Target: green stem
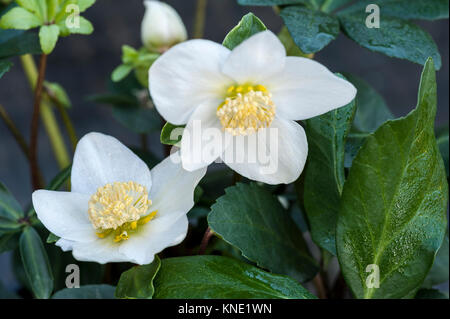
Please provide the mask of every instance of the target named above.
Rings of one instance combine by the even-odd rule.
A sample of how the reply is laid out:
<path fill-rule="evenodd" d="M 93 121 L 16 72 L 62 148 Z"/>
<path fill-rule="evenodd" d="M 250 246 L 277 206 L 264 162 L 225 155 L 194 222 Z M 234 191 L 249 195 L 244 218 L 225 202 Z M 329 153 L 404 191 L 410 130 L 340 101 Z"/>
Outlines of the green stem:
<path fill-rule="evenodd" d="M 15 139 L 20 148 L 27 158 L 28 159 L 30 158 L 28 146 L 25 140 L 25 139 L 20 132 L 7 113 L 5 108 L 0 104 L 0 116 L 3 120 L 5 124 Z"/>
<path fill-rule="evenodd" d="M 50 91 L 48 87 L 44 87 L 47 95 L 52 103 L 52 104 L 56 106 L 59 112 L 64 125 L 70 140 L 72 147 L 73 150 L 75 150 L 78 140 L 75 129 L 73 125 L 66 109 L 57 98 L 51 90 Z"/>
<path fill-rule="evenodd" d="M 35 87 L 34 94 L 33 114 L 32 116 L 30 140 L 30 146 L 29 150 L 30 154 L 30 165 L 32 180 L 32 185 L 35 190 L 44 187 L 40 183 L 38 176 L 38 166 L 37 151 L 38 137 L 39 119 L 41 104 L 43 84 L 45 77 L 47 58 L 47 54 L 42 54 L 40 60 L 39 67 L 39 71 Z"/>
<path fill-rule="evenodd" d="M 44 98 L 41 102 L 40 112 L 42 120 L 50 140 L 54 154 L 60 168 L 62 169 L 66 167 L 70 164 L 70 159 L 61 133 L 54 115 L 51 109 L 48 99 Z M 37 82 L 38 74 L 36 66 L 34 61 L 31 55 L 22 55 L 21 58 L 21 62 L 27 78 L 32 89 L 34 90 Z"/>
<path fill-rule="evenodd" d="M 204 34 L 205 21 L 206 17 L 207 0 L 197 0 L 196 10 L 195 17 L 194 25 L 193 38 L 202 38 Z"/>

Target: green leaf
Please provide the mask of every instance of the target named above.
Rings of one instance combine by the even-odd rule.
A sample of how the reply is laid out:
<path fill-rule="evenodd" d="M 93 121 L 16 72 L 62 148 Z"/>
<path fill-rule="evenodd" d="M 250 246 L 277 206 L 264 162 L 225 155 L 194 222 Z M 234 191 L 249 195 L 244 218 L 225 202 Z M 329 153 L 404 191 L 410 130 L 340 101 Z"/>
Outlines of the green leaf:
<path fill-rule="evenodd" d="M 58 39 L 59 34 L 59 30 L 58 26 L 54 25 L 45 25 L 40 28 L 39 34 L 40 42 L 43 53 L 48 54 L 50 54 L 53 50 L 55 46 Z"/>
<path fill-rule="evenodd" d="M 284 46 L 285 47 L 287 56 L 310 57 L 309 58 L 312 56 L 310 54 L 306 54 L 302 52 L 298 46 L 295 43 L 287 28 L 284 26 L 280 32 L 279 31 L 278 37 Z"/>
<path fill-rule="evenodd" d="M 0 80 L 4 74 L 9 71 L 13 64 L 13 63 L 7 60 L 0 60 Z"/>
<path fill-rule="evenodd" d="M 35 296 L 40 299 L 46 299 L 50 297 L 53 289 L 53 277 L 48 258 L 40 237 L 32 227 L 26 227 L 21 235 L 19 244 L 21 257 L 28 281 Z"/>
<path fill-rule="evenodd" d="M 448 124 L 447 126 L 442 128 L 438 130 L 437 135 L 437 144 L 441 153 L 444 163 L 446 170 L 447 177 L 449 177 L 449 129 Z"/>
<path fill-rule="evenodd" d="M 348 14 L 349 13 L 357 13 L 364 14 L 368 4 L 377 4 L 380 8 L 381 16 L 397 17 L 401 19 L 422 19 L 426 20 L 447 19 L 449 16 L 449 0 L 416 0 L 412 1 L 408 0 L 361 0 L 356 2 L 351 6 L 343 10 L 342 13 Z"/>
<path fill-rule="evenodd" d="M 238 0 L 238 4 L 242 5 L 263 6 L 273 6 L 280 5 L 297 4 L 301 4 L 308 3 L 309 0 Z"/>
<path fill-rule="evenodd" d="M 49 244 L 57 242 L 60 238 L 60 237 L 52 233 L 49 233 L 49 236 L 47 238 L 46 243 L 50 243 Z"/>
<path fill-rule="evenodd" d="M 420 289 L 417 293 L 415 297 L 415 299 L 449 299 L 449 296 L 440 291 L 436 289 Z"/>
<path fill-rule="evenodd" d="M 0 59 L 6 58 L 14 56 L 26 54 L 28 53 L 33 54 L 37 54 L 41 53 L 41 49 L 38 36 L 35 32 L 27 32 L 20 30 L 0 30 Z"/>
<path fill-rule="evenodd" d="M 135 266 L 127 271 L 123 272 L 119 280 L 115 293 L 115 298 L 130 299 L 151 299 L 153 295 L 154 291 L 153 281 L 160 267 L 161 262 L 157 255 L 154 260 L 151 264 L 139 266 Z"/>
<path fill-rule="evenodd" d="M 344 168 L 346 139 L 351 127 L 356 107 L 355 100 L 347 105 L 306 121 L 306 130 L 309 148 L 308 153 L 308 164 L 306 167 L 304 185 L 304 204 L 311 229 L 311 235 L 316 244 L 325 249 L 336 256 L 335 232 L 341 195 L 345 180 L 345 172 Z"/>
<path fill-rule="evenodd" d="M 161 131 L 160 140 L 162 144 L 169 145 L 177 145 L 181 140 L 185 125 L 175 125 L 168 122 L 163 126 L 163 127 Z"/>
<path fill-rule="evenodd" d="M 449 238 L 447 233 L 441 246 L 437 253 L 432 267 L 424 281 L 423 286 L 424 287 L 430 288 L 435 285 L 447 282 L 449 279 Z"/>
<path fill-rule="evenodd" d="M 306 299 L 315 299 L 315 297 L 299 284 L 289 277 L 271 274 L 245 263 L 221 256 L 189 256 L 164 259 L 161 262 L 161 267 L 154 281 L 155 289 L 154 299 L 194 299 L 198 298 L 233 299 L 261 298 Z"/>
<path fill-rule="evenodd" d="M 436 84 L 434 66 L 431 58 L 426 64 L 422 75 L 417 108 L 406 117 L 385 123 L 375 133 L 370 135 L 354 160 L 344 187 L 337 227 L 337 250 L 339 262 L 346 281 L 357 298 L 394 298 L 411 297 L 411 293 L 419 288 L 432 265 L 436 252 L 439 248 L 445 235 L 448 188 L 444 167 L 434 136 L 434 122 L 436 111 Z M 366 266 L 376 264 L 380 271 L 380 288 L 369 288 L 365 281 L 374 278 L 373 270 L 366 271 Z"/>
<path fill-rule="evenodd" d="M 320 10 L 324 12 L 330 13 L 340 8 L 345 6 L 354 0 L 324 0 L 322 6 L 321 4 Z"/>
<path fill-rule="evenodd" d="M 96 1 L 97 0 L 77 0 L 78 6 L 79 4 L 80 12 L 83 12 L 93 5 Z"/>
<path fill-rule="evenodd" d="M 359 132 L 373 132 L 382 124 L 388 120 L 393 119 L 394 117 L 385 102 L 382 96 L 377 93 L 369 84 L 360 78 L 344 72 L 344 76 L 357 88 L 357 94 L 356 98 L 357 102 L 357 107 L 353 124 L 355 130 Z"/>
<path fill-rule="evenodd" d="M 428 33 L 413 23 L 390 17 L 384 17 L 380 19 L 380 28 L 367 28 L 365 24 L 366 15 L 345 15 L 341 14 L 339 17 L 342 27 L 347 36 L 359 44 L 363 47 L 375 52 L 379 52 L 388 56 L 407 60 L 424 65 L 428 57 L 432 57 L 435 62 L 435 66 L 437 70 L 441 68 L 441 58 L 436 44 Z"/>
<path fill-rule="evenodd" d="M 112 81 L 117 82 L 121 81 L 122 80 L 133 70 L 133 66 L 131 65 L 121 64 L 123 65 L 119 65 L 113 72 L 111 76 Z"/>
<path fill-rule="evenodd" d="M 262 31 L 266 30 L 266 28 L 262 21 L 252 13 L 249 13 L 244 16 L 238 24 L 228 33 L 223 42 L 224 46 L 231 50 L 247 39 L 253 35 Z"/>
<path fill-rule="evenodd" d="M 296 45 L 305 53 L 314 53 L 321 50 L 337 37 L 340 31 L 339 26 L 339 22 L 337 18 L 322 12 L 311 10 L 305 7 L 295 6 L 289 6 L 283 9 L 282 9 L 280 14 Z"/>
<path fill-rule="evenodd" d="M 90 21 L 89 21 L 83 17 L 78 17 L 80 18 L 80 22 L 79 26 L 73 27 L 68 29 L 71 34 L 78 34 L 87 35 L 91 34 L 94 30 L 94 29 Z"/>
<path fill-rule="evenodd" d="M 12 221 L 16 221 L 23 217 L 24 217 L 24 213 L 21 207 L 17 201 L 14 197 L 4 185 L 0 181 L 0 217 Z"/>
<path fill-rule="evenodd" d="M 115 287 L 110 285 L 102 284 L 97 285 L 88 285 L 82 286 L 78 288 L 66 288 L 56 292 L 52 297 L 52 299 L 114 299 L 114 295 Z"/>
<path fill-rule="evenodd" d="M 55 98 L 60 105 L 66 108 L 70 108 L 71 106 L 71 102 L 68 95 L 65 90 L 60 84 L 52 82 L 47 82 L 47 81 L 43 84 L 45 85 L 47 90 L 52 97 Z"/>
<path fill-rule="evenodd" d="M 19 7 L 14 7 L 3 15 L 0 19 L 0 28 L 7 29 L 11 29 L 26 30 L 37 27 L 43 24 L 43 21 L 39 19 L 39 18 L 23 8 Z"/>
<path fill-rule="evenodd" d="M 316 263 L 309 254 L 301 232 L 297 227 L 288 212 L 284 210 L 277 198 L 264 188 L 254 183 L 250 185 L 239 183 L 235 186 L 225 189 L 225 195 L 219 198 L 211 208 L 211 212 L 208 216 L 208 223 L 212 230 L 220 236 L 227 242 L 240 249 L 245 257 L 261 266 L 275 273 L 288 275 L 302 282 L 309 280 L 317 273 L 318 268 Z"/>

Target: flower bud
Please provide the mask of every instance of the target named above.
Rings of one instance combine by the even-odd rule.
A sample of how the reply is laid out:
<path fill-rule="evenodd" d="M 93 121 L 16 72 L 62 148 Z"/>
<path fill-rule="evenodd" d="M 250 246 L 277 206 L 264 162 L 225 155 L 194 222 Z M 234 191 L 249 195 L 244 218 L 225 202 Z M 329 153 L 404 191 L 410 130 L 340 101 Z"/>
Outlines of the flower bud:
<path fill-rule="evenodd" d="M 144 46 L 150 51 L 164 52 L 165 51 L 172 46 L 180 42 L 187 40 L 187 32 L 182 20 L 176 11 L 169 4 L 154 0 L 145 0 L 144 3 L 146 10 L 141 27 L 141 35 Z"/>

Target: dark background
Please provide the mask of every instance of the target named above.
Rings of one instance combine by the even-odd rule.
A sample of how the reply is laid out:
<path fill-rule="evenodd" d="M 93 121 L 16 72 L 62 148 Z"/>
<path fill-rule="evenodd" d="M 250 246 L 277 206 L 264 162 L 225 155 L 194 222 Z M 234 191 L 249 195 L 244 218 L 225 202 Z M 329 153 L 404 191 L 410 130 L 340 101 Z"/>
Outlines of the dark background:
<path fill-rule="evenodd" d="M 106 82 L 113 69 L 121 63 L 121 45 L 127 44 L 137 48 L 141 46 L 140 35 L 140 26 L 144 11 L 143 0 L 97 0 L 96 4 L 87 10 L 83 15 L 93 23 L 95 30 L 91 36 L 74 35 L 60 39 L 55 50 L 49 57 L 46 80 L 61 83 L 70 96 L 73 106 L 69 112 L 79 137 L 91 131 L 97 131 L 112 135 L 126 144 L 139 145 L 139 137 L 122 126 L 112 118 L 110 109 L 106 106 L 100 106 L 85 99 L 89 95 L 106 92 Z M 338 38 L 316 55 L 316 59 L 334 72 L 350 72 L 368 81 L 385 99 L 395 116 L 405 116 L 416 104 L 417 90 L 422 66 L 406 61 L 392 58 L 366 50 L 341 34 Z M 271 31 L 278 32 L 282 25 L 282 21 L 270 7 L 244 7 L 237 5 L 236 0 L 209 0 L 205 33 L 206 38 L 220 43 L 229 30 L 237 24 L 242 16 L 250 11 L 257 15 Z M 31 197 L 31 189 L 28 163 L 4 124 L 0 121 L 0 181 L 8 187 L 22 205 L 28 205 Z M 23 134 L 28 138 L 32 109 L 32 94 L 20 65 L 19 59 L 15 59 L 13 68 L 0 81 L 0 102 L 7 110 Z M 438 85 L 438 101 L 437 126 L 448 123 L 449 92 L 449 42 L 448 19 L 434 22 L 417 22 L 429 32 L 437 44 L 442 57 L 442 69 L 437 73 Z M 51 179 L 59 170 L 45 132 L 41 125 L 39 144 L 39 162 L 47 180 Z M 171 0 L 166 2 L 173 6 L 181 15 L 189 32 L 192 33 L 195 5 L 195 0 Z M 5 253 L 0 258 L 0 280 L 9 285 L 12 284 Z M 158 135 L 150 137 L 149 148 L 156 152 L 161 152 Z"/>

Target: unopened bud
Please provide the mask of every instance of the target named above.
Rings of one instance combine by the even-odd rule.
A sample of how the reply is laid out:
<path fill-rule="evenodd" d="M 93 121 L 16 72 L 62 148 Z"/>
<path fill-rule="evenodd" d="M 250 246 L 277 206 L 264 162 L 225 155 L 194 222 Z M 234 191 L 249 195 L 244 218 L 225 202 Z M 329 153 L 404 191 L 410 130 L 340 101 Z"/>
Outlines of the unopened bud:
<path fill-rule="evenodd" d="M 187 32 L 182 20 L 174 8 L 167 4 L 156 0 L 145 0 L 144 3 L 146 10 L 142 23 L 141 30 L 141 35 L 143 44 L 148 50 L 162 53 L 177 43 L 187 40 Z"/>

